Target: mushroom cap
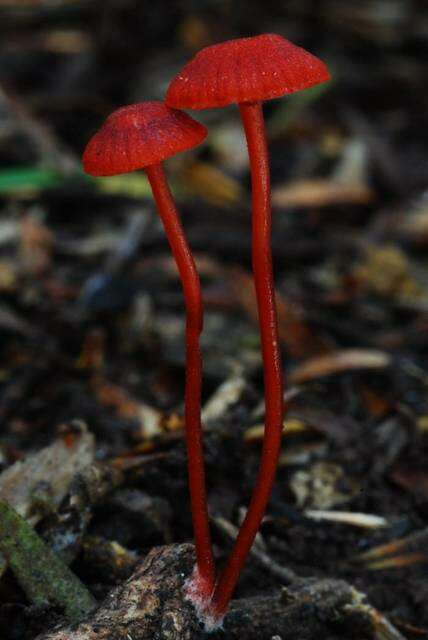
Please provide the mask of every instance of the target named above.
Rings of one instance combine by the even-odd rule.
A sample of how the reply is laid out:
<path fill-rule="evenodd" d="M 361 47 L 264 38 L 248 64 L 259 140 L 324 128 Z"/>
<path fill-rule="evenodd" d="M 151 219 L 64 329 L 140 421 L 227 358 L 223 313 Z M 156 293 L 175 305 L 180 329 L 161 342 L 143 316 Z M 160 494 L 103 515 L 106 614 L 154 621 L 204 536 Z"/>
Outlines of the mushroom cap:
<path fill-rule="evenodd" d="M 328 80 L 330 76 L 326 65 L 316 57 L 278 35 L 272 34 L 264 34 L 258 36 L 232 40 L 204 48 L 192 59 L 172 81 L 166 94 L 166 104 L 174 108 L 197 109 L 220 107 L 235 103 L 262 101 L 298 91 Z"/>
<path fill-rule="evenodd" d="M 157 164 L 181 151 L 189 149 L 201 143 L 207 136 L 206 128 L 183 112 L 167 107 L 163 102 L 155 101 L 133 104 L 120 108 L 111 114 L 99 130 L 89 141 L 83 155 L 83 166 L 85 172 L 94 176 L 110 176 L 134 171 L 150 165 Z"/>

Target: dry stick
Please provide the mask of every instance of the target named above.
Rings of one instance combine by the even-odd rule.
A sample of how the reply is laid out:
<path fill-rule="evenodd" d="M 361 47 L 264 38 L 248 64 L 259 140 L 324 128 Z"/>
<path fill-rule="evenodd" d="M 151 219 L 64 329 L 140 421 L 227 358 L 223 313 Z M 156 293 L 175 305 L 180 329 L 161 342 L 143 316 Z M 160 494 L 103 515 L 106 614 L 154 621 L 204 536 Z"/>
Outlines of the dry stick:
<path fill-rule="evenodd" d="M 254 543 L 250 552 L 253 558 L 272 575 L 279 579 L 283 585 L 291 584 L 297 580 L 296 574 L 290 569 L 285 567 L 278 563 L 269 555 L 264 550 L 261 546 Z M 239 529 L 230 522 L 221 516 L 213 517 L 213 522 L 218 529 L 234 541 L 238 534 Z"/>
<path fill-rule="evenodd" d="M 221 617 L 226 610 L 266 509 L 273 485 L 280 451 L 283 420 L 283 385 L 273 280 L 272 258 L 270 245 L 271 230 L 270 180 L 268 151 L 261 103 L 243 103 L 239 105 L 246 136 L 251 168 L 253 211 L 253 245 L 252 258 L 259 317 L 264 373 L 265 417 L 265 433 L 260 466 L 249 508 L 231 553 L 213 594 L 213 609 L 216 616 Z"/>
<path fill-rule="evenodd" d="M 180 274 L 186 306 L 186 370 L 185 403 L 186 442 L 188 455 L 189 488 L 192 508 L 192 515 L 199 577 L 202 582 L 199 586 L 207 597 L 211 594 L 215 579 L 215 569 L 212 551 L 206 496 L 200 409 L 202 374 L 202 361 L 199 340 L 203 325 L 203 310 L 200 284 L 194 261 L 182 228 L 178 212 L 175 205 L 161 164 L 146 167 L 147 174 L 165 231 L 169 243 Z"/>
<path fill-rule="evenodd" d="M 71 621 L 78 620 L 96 606 L 96 602 L 88 590 L 62 561 L 43 541 L 26 521 L 4 500 L 0 500 L 0 550 L 30 601 L 38 605 L 42 605 L 48 602 L 53 603 L 64 609 L 65 616 Z"/>

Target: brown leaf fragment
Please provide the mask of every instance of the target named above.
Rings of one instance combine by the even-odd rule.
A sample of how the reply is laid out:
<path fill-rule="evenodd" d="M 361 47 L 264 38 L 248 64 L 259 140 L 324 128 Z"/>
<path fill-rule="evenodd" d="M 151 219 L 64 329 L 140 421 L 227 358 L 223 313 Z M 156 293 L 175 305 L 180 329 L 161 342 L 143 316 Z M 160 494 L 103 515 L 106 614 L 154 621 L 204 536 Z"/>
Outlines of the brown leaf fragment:
<path fill-rule="evenodd" d="M 290 418 L 283 421 L 283 435 L 286 436 L 292 436 L 290 435 L 305 433 L 312 430 L 310 425 L 296 418 Z M 244 441 L 250 443 L 263 440 L 265 427 L 264 424 L 258 424 L 247 429 L 244 434 Z"/>
<path fill-rule="evenodd" d="M 384 570 L 388 569 L 401 568 L 420 563 L 426 563 L 428 560 L 427 554 L 420 552 L 416 553 L 412 553 L 399 556 L 395 556 L 388 558 L 384 558 L 380 560 L 369 562 L 365 564 L 365 569 L 376 570 Z"/>
<path fill-rule="evenodd" d="M 168 453 L 162 452 L 158 453 L 141 455 L 133 454 L 133 450 L 122 453 L 110 461 L 111 467 L 117 470 L 125 472 L 132 470 L 144 470 L 144 467 L 149 465 L 159 463 L 157 462 L 168 458 Z M 152 447 L 148 450 L 154 449 Z"/>
<path fill-rule="evenodd" d="M 90 48 L 91 43 L 87 35 L 83 30 L 61 29 L 55 29 L 43 33 L 40 38 L 40 48 L 51 52 L 62 54 L 78 54 Z"/>
<path fill-rule="evenodd" d="M 428 557 L 425 550 L 428 542 L 428 527 L 403 538 L 396 539 L 372 548 L 365 552 L 358 555 L 352 559 L 352 562 L 364 565 L 365 567 L 378 569 L 384 568 L 404 566 L 421 561 L 427 562 Z"/>
<path fill-rule="evenodd" d="M 365 205 L 370 203 L 374 200 L 375 194 L 369 187 L 362 183 L 351 184 L 338 182 L 332 180 L 316 179 L 306 179 L 304 180 L 297 180 L 284 186 L 278 187 L 272 191 L 272 204 L 277 207 L 282 208 L 298 207 L 303 208 L 323 207 L 332 205 L 353 204 Z"/>
<path fill-rule="evenodd" d="M 54 237 L 52 233 L 38 217 L 29 214 L 23 217 L 21 224 L 21 232 L 19 252 L 24 271 L 35 276 L 41 275 L 49 269 L 54 242 Z"/>
<path fill-rule="evenodd" d="M 406 637 L 413 637 L 417 638 L 419 637 L 426 638 L 428 634 L 428 630 L 403 621 L 399 619 L 395 619 L 394 622 L 397 628 L 401 629 L 406 635 Z"/>
<path fill-rule="evenodd" d="M 310 359 L 305 361 L 299 365 L 289 374 L 288 379 L 291 384 L 300 384 L 323 377 L 348 371 L 364 369 L 382 369 L 387 367 L 391 364 L 391 359 L 389 355 L 381 351 L 365 349 L 348 349 L 335 352 L 331 354 Z"/>
<path fill-rule="evenodd" d="M 237 204 L 245 199 L 245 195 L 239 182 L 210 164 L 202 162 L 195 162 L 184 169 L 181 176 L 187 188 L 208 202 L 221 207 L 227 208 Z"/>
<path fill-rule="evenodd" d="M 162 434 L 164 430 L 164 415 L 160 411 L 153 407 L 137 400 L 131 394 L 121 387 L 110 382 L 98 375 L 95 375 L 92 381 L 92 386 L 99 402 L 105 406 L 114 409 L 121 417 L 131 420 L 136 420 L 138 424 L 139 437 L 144 440 Z"/>
<path fill-rule="evenodd" d="M 363 405 L 364 404 L 367 410 L 373 417 L 377 418 L 381 418 L 385 416 L 391 409 L 391 404 L 386 397 L 375 391 L 366 385 L 363 385 L 360 392 Z"/>

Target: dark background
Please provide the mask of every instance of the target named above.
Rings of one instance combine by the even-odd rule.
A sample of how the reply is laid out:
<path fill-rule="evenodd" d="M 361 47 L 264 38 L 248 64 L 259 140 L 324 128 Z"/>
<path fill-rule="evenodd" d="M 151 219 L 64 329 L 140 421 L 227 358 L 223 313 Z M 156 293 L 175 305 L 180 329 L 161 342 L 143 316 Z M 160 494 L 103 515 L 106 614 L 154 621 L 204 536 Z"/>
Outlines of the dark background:
<path fill-rule="evenodd" d="M 184 1 L 178 2 L 51 0 L 0 0 L 0 470 L 54 440 L 61 424 L 83 419 L 96 437 L 98 459 L 132 471 L 123 488 L 166 501 L 168 532 L 141 523 L 123 498 L 95 513 L 89 530 L 141 553 L 158 543 L 191 539 L 181 415 L 184 380 L 183 305 L 181 290 L 144 174 L 94 180 L 81 173 L 80 158 L 86 142 L 112 110 L 127 103 L 163 98 L 169 82 L 189 58 L 203 46 L 231 38 L 267 32 L 279 33 L 327 62 L 333 78 L 329 84 L 264 104 L 272 165 L 274 230 L 272 239 L 286 386 L 299 385 L 288 416 L 293 429 L 285 440 L 280 472 L 263 532 L 270 556 L 302 575 L 343 576 L 359 588 L 410 638 L 428 632 L 425 543 L 415 557 L 381 568 L 356 567 L 347 560 L 373 545 L 426 531 L 428 524 L 428 397 L 427 393 L 428 309 L 428 8 L 423 0 Z M 246 152 L 236 107 L 191 114 L 210 128 L 206 143 L 165 163 L 200 272 L 206 301 L 204 404 L 226 380 L 239 391 L 208 423 L 207 460 L 211 511 L 237 523 L 251 492 L 258 463 L 263 391 L 256 316 L 250 273 L 250 187 Z M 327 508 L 385 516 L 389 527 L 373 531 L 332 523 L 315 524 L 303 513 L 305 508 Z M 94 561 L 76 553 L 73 569 L 100 597 L 124 576 L 105 575 Z M 252 595 L 278 588 L 281 582 L 251 561 L 243 575 L 238 595 Z M 323 503 L 307 487 L 337 478 L 337 492 Z M 27 603 L 22 593 L 2 582 L 2 605 Z M 230 543 L 217 528 L 214 533 L 218 561 L 224 560 Z M 42 521 L 37 528 L 48 540 L 50 523 Z M 161 453 L 160 460 L 146 465 L 144 455 Z"/>

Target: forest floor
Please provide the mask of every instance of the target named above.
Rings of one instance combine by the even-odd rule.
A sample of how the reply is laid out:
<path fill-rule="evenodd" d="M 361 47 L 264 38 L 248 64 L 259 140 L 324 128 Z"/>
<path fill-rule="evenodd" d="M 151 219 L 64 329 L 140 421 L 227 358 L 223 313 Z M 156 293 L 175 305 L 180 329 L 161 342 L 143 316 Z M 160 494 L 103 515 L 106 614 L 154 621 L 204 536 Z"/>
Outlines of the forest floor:
<path fill-rule="evenodd" d="M 226 1 L 195 9 L 190 1 L 171 14 L 161 3 L 143 18 L 134 3 L 68 1 L 33 3 L 0 2 L 0 495 L 35 529 L 41 561 L 25 567 L 25 543 L 16 537 L 17 555 L 9 556 L 6 537 L 0 545 L 0 634 L 3 640 L 32 640 L 63 618 L 60 591 L 50 599 L 30 571 L 44 570 L 52 548 L 60 560 L 50 589 L 77 576 L 82 601 L 100 600 L 131 575 L 138 562 L 156 546 L 192 540 L 183 435 L 184 315 L 180 284 L 143 174 L 91 180 L 81 173 L 79 157 L 89 136 L 115 106 L 143 99 L 161 99 L 168 82 L 194 49 L 231 36 L 273 30 L 268 1 L 236 16 Z M 367 596 L 367 601 L 392 623 L 396 638 L 428 638 L 428 144 L 426 75 L 428 14 L 423 2 L 376 2 L 350 3 L 302 0 L 276 12 L 275 30 L 326 59 L 334 79 L 329 84 L 265 106 L 271 154 L 274 226 L 272 239 L 288 407 L 278 476 L 256 550 L 246 565 L 235 597 L 267 596 L 280 590 L 288 570 L 303 578 L 342 579 Z M 236 109 L 197 113 L 211 131 L 205 146 L 168 163 L 168 171 L 201 276 L 205 300 L 203 413 L 210 512 L 217 563 L 224 563 L 254 486 L 263 435 L 262 369 L 250 261 L 250 191 L 247 158 Z M 68 619 L 76 614 L 69 602 Z"/>

